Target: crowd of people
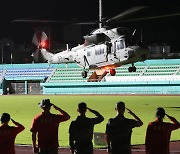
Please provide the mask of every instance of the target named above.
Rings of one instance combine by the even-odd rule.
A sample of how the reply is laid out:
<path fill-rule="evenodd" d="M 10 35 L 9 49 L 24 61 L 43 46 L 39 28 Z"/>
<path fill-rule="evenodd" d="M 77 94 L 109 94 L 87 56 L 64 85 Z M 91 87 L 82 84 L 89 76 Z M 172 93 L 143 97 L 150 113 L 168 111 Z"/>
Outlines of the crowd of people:
<path fill-rule="evenodd" d="M 58 149 L 59 145 L 58 140 L 58 127 L 61 122 L 66 121 L 70 119 L 70 115 L 65 111 L 55 105 L 51 103 L 49 99 L 43 99 L 38 105 L 42 108 L 43 112 L 34 117 L 30 130 L 32 134 L 32 144 L 34 153 L 43 154 L 58 154 Z M 133 112 L 125 106 L 125 102 L 117 102 L 115 109 L 118 114 L 114 117 L 109 119 L 105 130 L 107 145 L 107 153 L 114 154 L 131 154 L 131 139 L 132 129 L 136 127 L 141 127 L 143 124 L 142 120 Z M 94 126 L 102 122 L 104 118 L 99 112 L 88 107 L 86 103 L 82 102 L 78 104 L 78 108 L 77 110 L 79 114 L 76 119 L 72 121 L 69 127 L 69 142 L 70 150 L 72 154 L 93 154 L 93 144 L 92 140 L 93 138 Z M 155 121 L 149 123 L 147 129 L 146 133 L 145 142 L 146 154 L 169 154 L 169 145 L 171 132 L 176 129 L 180 128 L 180 123 L 173 117 L 165 113 L 165 110 L 162 108 L 157 108 L 156 113 L 156 117 Z M 15 154 L 15 150 L 14 145 L 16 136 L 25 129 L 25 127 L 11 118 L 10 114 L 4 112 L 1 117 L 0 136 L 0 154 Z M 87 110 L 92 113 L 96 116 L 93 118 L 88 118 L 86 115 Z M 125 110 L 134 118 L 129 119 L 124 116 Z M 59 114 L 52 114 L 50 111 L 52 106 Z M 163 119 L 165 116 L 173 122 L 163 122 Z M 9 126 L 10 119 L 15 126 Z"/>

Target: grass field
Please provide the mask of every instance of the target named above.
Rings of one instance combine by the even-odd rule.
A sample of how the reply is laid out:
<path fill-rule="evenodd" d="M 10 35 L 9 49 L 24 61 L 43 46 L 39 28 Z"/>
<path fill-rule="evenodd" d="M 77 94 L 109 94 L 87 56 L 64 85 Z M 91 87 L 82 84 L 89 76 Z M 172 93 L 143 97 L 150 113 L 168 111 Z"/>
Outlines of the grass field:
<path fill-rule="evenodd" d="M 96 96 L 75 96 L 67 95 L 59 96 L 61 95 L 55 96 L 42 96 L 44 95 L 38 96 L 28 96 L 22 95 L 24 96 L 0 96 L 0 114 L 6 112 L 10 114 L 13 119 L 23 124 L 26 128 L 21 134 L 17 136 L 16 141 L 17 144 L 32 144 L 31 139 L 31 134 L 29 130 L 30 128 L 33 117 L 41 112 L 41 109 L 36 105 L 42 100 L 40 99 L 49 98 L 51 101 L 53 103 L 69 113 L 72 118 L 66 122 L 60 124 L 59 131 L 59 142 L 61 146 L 68 146 L 68 132 L 69 126 L 71 121 L 75 119 L 78 114 L 77 111 L 77 104 L 82 101 L 86 102 L 89 107 L 98 111 L 103 115 L 105 119 L 102 123 L 95 126 L 95 132 L 105 132 L 105 127 L 107 122 L 110 117 L 115 117 L 116 113 L 114 109 L 116 102 L 120 101 L 124 101 L 129 109 L 130 109 L 137 115 L 141 118 L 144 123 L 143 127 L 133 129 L 132 140 L 132 145 L 140 144 L 144 144 L 144 141 L 146 129 L 149 122 L 155 120 L 155 111 L 157 107 L 164 107 L 166 111 L 169 115 L 174 116 L 180 122 L 180 96 L 119 96 L 121 95 L 113 96 L 106 96 L 102 95 Z M 180 140 L 180 129 L 172 132 L 171 140 Z M 87 116 L 94 117 L 93 113 L 87 113 Z M 127 113 L 124 115 L 129 118 L 133 118 Z M 53 114 L 58 112 L 53 109 L 51 111 Z M 169 121 L 166 117 L 163 121 Z M 9 124 L 12 125 L 12 123 Z"/>

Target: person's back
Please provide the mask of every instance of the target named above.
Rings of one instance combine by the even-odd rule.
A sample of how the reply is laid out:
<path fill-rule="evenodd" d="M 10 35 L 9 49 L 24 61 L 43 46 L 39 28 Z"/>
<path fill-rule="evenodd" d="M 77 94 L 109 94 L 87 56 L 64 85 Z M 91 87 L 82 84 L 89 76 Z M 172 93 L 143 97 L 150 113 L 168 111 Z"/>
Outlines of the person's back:
<path fill-rule="evenodd" d="M 80 103 L 79 106 L 78 110 L 80 114 L 80 116 L 78 116 L 76 120 L 72 121 L 69 128 L 70 140 L 70 144 L 71 150 L 73 154 L 75 150 L 77 154 L 92 154 L 93 152 L 93 146 L 92 142 L 94 127 L 95 124 L 101 123 L 104 119 L 97 111 L 87 108 L 85 103 Z M 95 114 L 98 117 L 93 118 L 89 118 L 85 116 L 85 114 L 87 109 L 91 112 Z"/>
<path fill-rule="evenodd" d="M 38 115 L 33 119 L 32 124 L 30 131 L 32 132 L 32 139 L 34 151 L 34 153 L 36 153 L 40 152 L 40 154 L 46 153 L 50 153 L 57 154 L 58 152 L 58 145 L 59 147 L 58 138 L 58 130 L 60 122 L 62 122 L 67 120 L 71 117 L 67 113 L 58 107 L 51 103 L 49 99 L 44 99 L 39 105 L 43 110 L 43 112 Z M 50 113 L 51 106 L 52 106 L 60 113 L 58 114 L 54 114 Z M 38 146 L 36 145 L 36 141 L 38 141 Z M 37 139 L 36 140 L 36 135 L 39 138 Z"/>
<path fill-rule="evenodd" d="M 84 116 L 78 116 L 76 120 L 74 121 L 72 121 L 73 128 L 74 130 L 72 131 L 76 132 L 74 134 L 74 139 L 75 137 L 77 141 L 82 142 L 91 141 L 93 136 L 92 137 L 94 125 L 95 124 L 92 120 L 92 119 L 89 118 Z"/>
<path fill-rule="evenodd" d="M 130 154 L 131 152 L 131 140 L 132 128 L 136 127 L 140 127 L 143 123 L 142 122 L 133 112 L 128 109 L 127 109 L 129 112 L 135 119 L 128 119 L 124 117 L 125 108 L 125 104 L 122 102 L 118 102 L 116 106 L 116 108 L 118 115 L 114 118 L 110 118 L 106 126 L 106 131 L 108 148 L 108 152 L 114 154 Z"/>
<path fill-rule="evenodd" d="M 165 115 L 165 112 L 163 108 L 158 108 L 156 113 L 156 117 L 157 117 L 155 121 L 154 122 L 150 122 L 148 125 L 146 133 L 146 139 L 145 143 L 146 147 L 146 150 L 148 154 L 169 154 L 169 145 L 171 133 L 174 130 L 180 128 L 180 124 L 178 123 L 176 119 L 168 115 L 166 116 L 174 123 L 164 122 L 163 123 L 163 119 Z"/>
<path fill-rule="evenodd" d="M 130 119 L 128 119 L 124 117 L 117 116 L 117 117 L 109 119 L 109 122 L 107 128 L 108 133 L 111 134 L 111 144 L 112 144 L 114 149 L 117 149 L 123 153 L 128 151 L 129 154 L 131 151 L 131 140 L 132 128 L 136 127 L 135 126 L 134 121 Z"/>
<path fill-rule="evenodd" d="M 16 126 L 17 127 L 13 126 L 9 126 L 8 123 L 10 119 L 10 115 L 6 113 L 3 113 L 2 117 L 1 118 L 2 125 L 0 127 L 0 154 L 15 154 L 15 150 L 14 145 L 15 139 L 18 133 L 19 133 L 25 129 L 24 126 L 15 121 L 11 119 L 11 120 Z M 8 120 L 5 120 L 6 119 Z"/>
<path fill-rule="evenodd" d="M 34 127 L 30 130 L 33 131 L 38 132 L 38 146 L 44 149 L 44 148 L 48 147 L 49 148 L 57 147 L 59 146 L 57 140 L 58 142 L 58 133 L 59 123 L 66 120 L 67 119 L 63 118 L 59 115 L 57 115 L 49 113 L 42 113 L 38 115 L 34 118 L 35 124 L 31 127 Z"/>

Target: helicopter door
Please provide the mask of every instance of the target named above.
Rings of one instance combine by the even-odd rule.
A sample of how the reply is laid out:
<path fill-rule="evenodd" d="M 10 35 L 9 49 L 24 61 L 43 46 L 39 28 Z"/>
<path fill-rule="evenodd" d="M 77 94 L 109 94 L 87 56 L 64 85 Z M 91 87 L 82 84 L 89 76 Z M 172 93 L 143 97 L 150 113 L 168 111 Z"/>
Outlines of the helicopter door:
<path fill-rule="evenodd" d="M 117 52 L 125 48 L 125 44 L 124 44 L 123 40 L 118 40 L 116 41 L 115 41 L 113 45 L 113 49 L 112 54 L 113 54 L 115 58 L 117 58 L 116 55 L 117 57 Z"/>
<path fill-rule="evenodd" d="M 123 40 L 120 40 L 116 42 L 116 49 L 119 50 L 124 49 L 125 48 L 125 44 Z"/>
<path fill-rule="evenodd" d="M 95 52 L 94 53 L 96 54 L 94 56 L 96 57 L 94 57 L 95 61 L 94 61 L 96 64 L 106 62 L 107 60 L 106 45 L 102 44 L 100 45 L 95 46 Z"/>
<path fill-rule="evenodd" d="M 116 40 L 118 41 L 114 42 L 114 57 L 123 60 L 121 59 L 127 58 L 126 55 L 127 57 L 127 53 L 125 49 L 125 44 L 124 40 Z"/>
<path fill-rule="evenodd" d="M 108 61 L 108 55 L 112 53 L 113 52 L 112 49 L 112 43 L 110 42 L 105 42 L 106 46 L 106 61 Z"/>

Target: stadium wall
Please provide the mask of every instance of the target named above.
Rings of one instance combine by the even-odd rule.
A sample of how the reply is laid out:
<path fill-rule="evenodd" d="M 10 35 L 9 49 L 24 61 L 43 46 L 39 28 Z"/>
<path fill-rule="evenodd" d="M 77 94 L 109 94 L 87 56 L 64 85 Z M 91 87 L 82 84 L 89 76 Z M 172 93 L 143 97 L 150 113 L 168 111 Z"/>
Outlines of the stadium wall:
<path fill-rule="evenodd" d="M 65 83 L 40 83 L 43 87 L 43 94 L 180 94 L 180 81 L 149 81 L 151 82 L 145 81 L 138 81 L 134 82 L 128 81 L 130 82 L 87 82 L 81 83 L 83 82 Z"/>

